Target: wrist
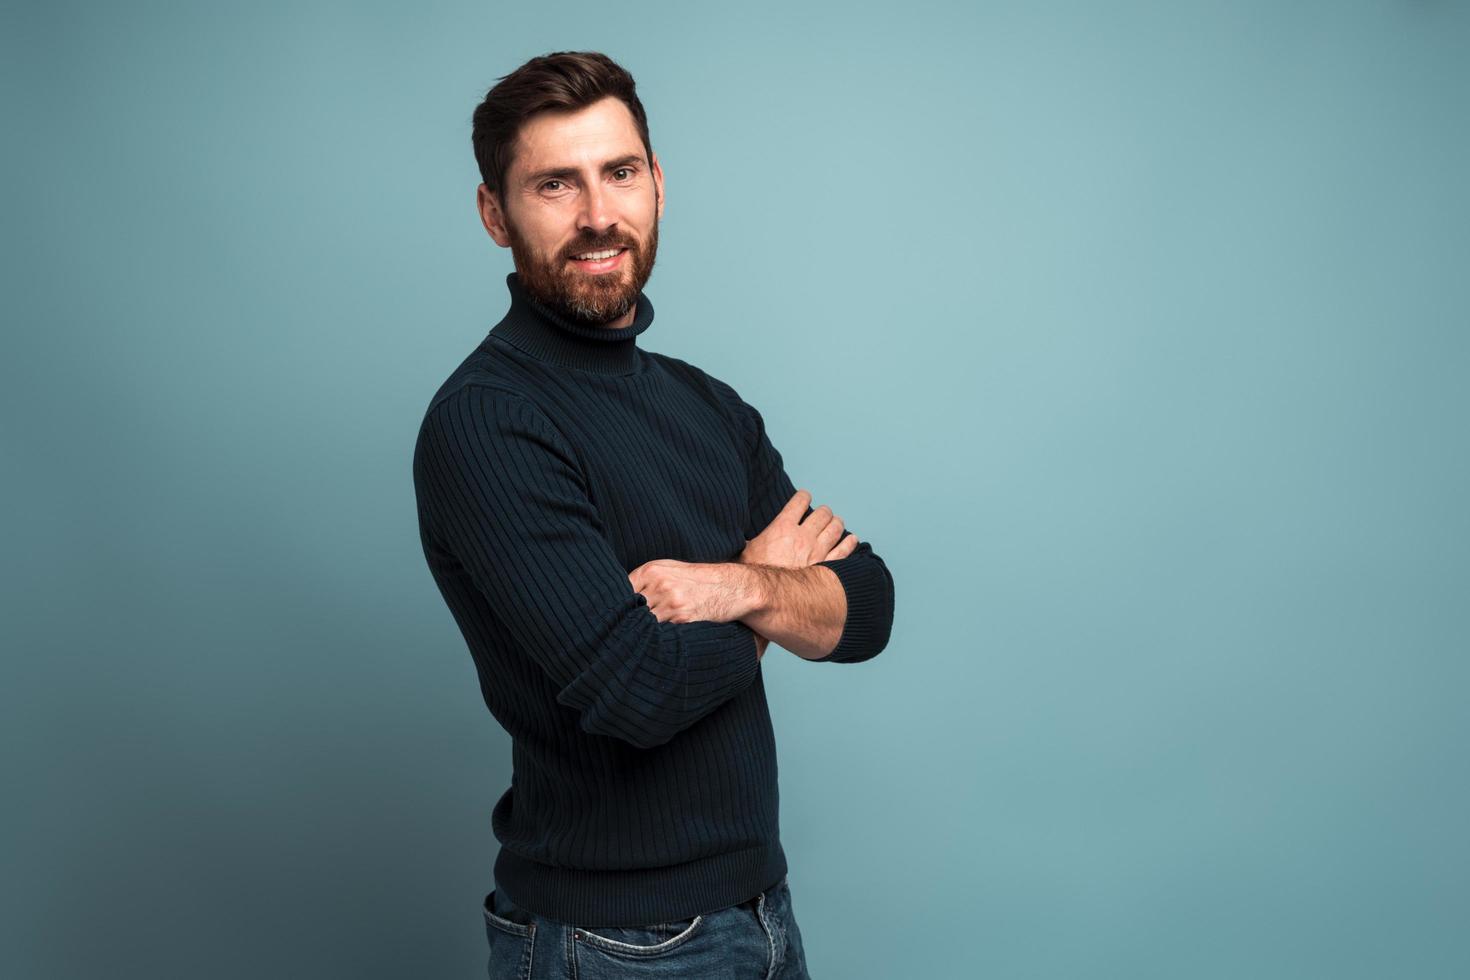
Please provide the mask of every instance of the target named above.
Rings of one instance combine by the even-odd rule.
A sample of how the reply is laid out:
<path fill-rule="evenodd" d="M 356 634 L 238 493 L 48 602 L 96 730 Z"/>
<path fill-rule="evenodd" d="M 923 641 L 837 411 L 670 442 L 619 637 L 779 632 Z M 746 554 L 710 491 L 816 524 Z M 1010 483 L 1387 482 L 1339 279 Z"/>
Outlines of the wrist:
<path fill-rule="evenodd" d="M 735 579 L 736 589 L 742 611 L 738 619 L 766 610 L 770 603 L 770 583 L 765 569 L 760 565 L 737 563 L 730 563 L 730 570 Z"/>

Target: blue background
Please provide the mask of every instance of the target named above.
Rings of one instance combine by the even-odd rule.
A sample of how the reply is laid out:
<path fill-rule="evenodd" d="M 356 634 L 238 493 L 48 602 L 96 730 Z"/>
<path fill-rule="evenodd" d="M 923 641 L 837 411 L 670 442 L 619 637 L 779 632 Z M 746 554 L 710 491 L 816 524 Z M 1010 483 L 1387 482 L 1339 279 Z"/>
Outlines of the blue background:
<path fill-rule="evenodd" d="M 5 977 L 473 977 L 484 973 L 480 900 L 491 885 L 490 808 L 509 781 L 509 740 L 484 708 L 465 646 L 424 565 L 415 524 L 409 455 L 427 397 L 503 313 L 510 260 L 477 221 L 469 114 L 496 78 L 547 50 L 599 48 L 634 72 L 668 181 L 648 346 L 701 364 L 760 408 L 791 475 L 885 557 L 896 578 L 897 614 L 889 649 L 867 665 L 812 665 L 777 649 L 764 664 L 781 754 L 783 826 L 794 903 L 815 977 L 1459 978 L 1470 975 L 1466 623 L 1470 286 L 1470 13 L 1455 2 L 942 4 L 892 5 L 15 3 L 4 9 L 5 355 L 0 361 L 4 511 Z"/>

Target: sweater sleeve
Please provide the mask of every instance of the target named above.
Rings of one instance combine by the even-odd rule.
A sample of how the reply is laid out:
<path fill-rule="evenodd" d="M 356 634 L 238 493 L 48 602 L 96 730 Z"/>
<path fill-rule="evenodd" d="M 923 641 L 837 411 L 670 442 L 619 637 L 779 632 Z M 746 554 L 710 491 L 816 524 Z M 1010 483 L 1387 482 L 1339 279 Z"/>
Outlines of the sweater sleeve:
<path fill-rule="evenodd" d="M 837 575 L 846 596 L 847 612 L 843 630 L 836 647 L 825 657 L 815 658 L 816 662 L 856 663 L 874 658 L 886 647 L 890 636 L 894 609 L 893 577 L 882 559 L 864 539 L 848 557 L 816 563 L 830 568 Z M 739 415 L 747 443 L 749 478 L 748 522 L 744 533 L 747 539 L 757 536 L 777 515 L 797 490 L 785 470 L 782 456 L 769 439 L 761 413 L 738 396 L 732 387 L 713 378 L 716 387 Z M 846 539 L 852 532 L 845 528 L 839 541 Z M 808 506 L 802 520 L 815 510 Z"/>
<path fill-rule="evenodd" d="M 427 530 L 459 562 L 517 642 L 559 688 L 556 701 L 579 712 L 581 729 L 647 748 L 662 745 L 753 683 L 759 667 L 754 633 L 741 622 L 659 623 L 612 550 L 570 445 L 536 407 L 521 395 L 472 384 L 444 398 L 425 417 L 414 455 L 414 480 Z"/>

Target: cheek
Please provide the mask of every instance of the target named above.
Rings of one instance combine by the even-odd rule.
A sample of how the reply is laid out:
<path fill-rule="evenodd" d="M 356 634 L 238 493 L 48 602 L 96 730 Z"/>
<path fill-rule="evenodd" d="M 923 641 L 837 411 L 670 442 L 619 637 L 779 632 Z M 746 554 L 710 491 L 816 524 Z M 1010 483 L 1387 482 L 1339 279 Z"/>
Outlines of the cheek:
<path fill-rule="evenodd" d="M 553 256 L 575 239 L 577 232 L 575 221 L 560 208 L 546 202 L 538 202 L 537 206 L 521 220 L 519 227 L 525 237 L 540 251 Z"/>

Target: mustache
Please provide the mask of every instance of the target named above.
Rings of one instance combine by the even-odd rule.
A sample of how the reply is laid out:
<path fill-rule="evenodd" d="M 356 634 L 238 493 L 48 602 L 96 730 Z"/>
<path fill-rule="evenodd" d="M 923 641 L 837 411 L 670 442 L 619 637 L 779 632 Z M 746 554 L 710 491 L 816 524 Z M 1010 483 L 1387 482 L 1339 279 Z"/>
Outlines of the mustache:
<path fill-rule="evenodd" d="M 570 259 L 575 255 L 612 248 L 624 248 L 630 250 L 636 249 L 636 243 L 623 239 L 606 239 L 604 240 L 585 240 L 575 243 L 564 251 L 564 258 Z"/>

